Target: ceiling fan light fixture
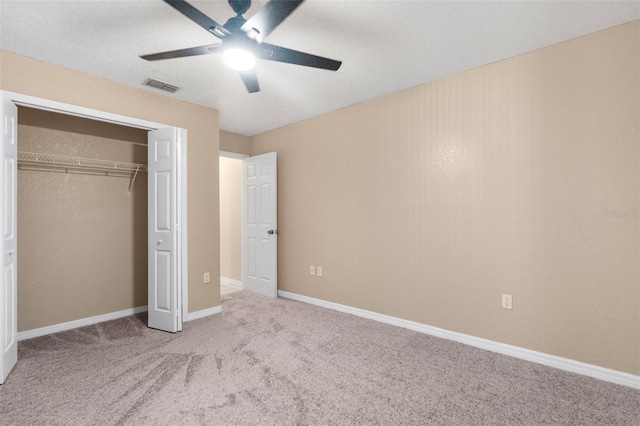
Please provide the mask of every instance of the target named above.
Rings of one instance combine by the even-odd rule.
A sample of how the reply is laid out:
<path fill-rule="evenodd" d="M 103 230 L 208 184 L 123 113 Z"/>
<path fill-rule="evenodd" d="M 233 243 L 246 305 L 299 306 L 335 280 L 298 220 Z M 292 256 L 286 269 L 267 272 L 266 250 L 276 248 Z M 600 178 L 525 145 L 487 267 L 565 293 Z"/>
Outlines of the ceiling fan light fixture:
<path fill-rule="evenodd" d="M 233 69 L 240 71 L 246 71 L 254 68 L 256 59 L 254 55 L 250 52 L 244 49 L 238 48 L 228 48 L 224 50 L 223 56 L 223 60 L 227 66 Z"/>

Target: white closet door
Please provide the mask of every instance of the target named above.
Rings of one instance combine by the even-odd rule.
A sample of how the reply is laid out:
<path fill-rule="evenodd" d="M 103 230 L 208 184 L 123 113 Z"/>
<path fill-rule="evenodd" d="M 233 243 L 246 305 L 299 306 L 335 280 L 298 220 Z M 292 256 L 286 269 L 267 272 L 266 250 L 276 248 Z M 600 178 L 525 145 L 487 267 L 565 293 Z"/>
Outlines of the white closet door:
<path fill-rule="evenodd" d="M 0 374 L 0 385 L 4 381 L 17 362 L 17 223 L 16 218 L 17 204 L 17 107 L 11 101 L 3 101 L 2 106 L 2 163 L 0 168 L 3 178 L 2 196 L 4 197 L 3 207 L 0 216 L 3 232 L 3 271 L 1 280 L 0 301 L 0 340 L 2 349 L 0 355 L 1 359 Z"/>
<path fill-rule="evenodd" d="M 242 264 L 243 271 L 242 278 L 244 289 L 272 297 L 277 298 L 277 153 L 273 152 L 243 159 L 243 184 Z"/>
<path fill-rule="evenodd" d="M 179 200 L 178 169 L 178 149 L 180 141 L 180 133 L 178 128 L 167 128 L 148 132 L 148 254 L 149 271 L 148 294 L 148 327 L 171 332 L 180 331 L 182 327 L 181 304 L 181 292 L 178 284 L 180 275 L 178 250 L 179 212 L 178 204 Z"/>

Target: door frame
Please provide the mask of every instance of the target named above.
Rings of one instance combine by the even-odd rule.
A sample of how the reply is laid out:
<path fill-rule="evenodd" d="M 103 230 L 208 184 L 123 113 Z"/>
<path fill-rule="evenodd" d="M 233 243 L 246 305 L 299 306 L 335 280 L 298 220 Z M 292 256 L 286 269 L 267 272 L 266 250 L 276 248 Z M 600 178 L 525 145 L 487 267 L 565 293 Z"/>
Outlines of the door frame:
<path fill-rule="evenodd" d="M 242 188 L 240 188 L 242 198 L 241 217 L 242 217 L 241 224 L 241 284 L 246 290 L 246 281 L 245 266 L 248 262 L 247 251 L 245 248 L 246 243 L 245 238 L 245 227 L 244 225 L 246 221 L 247 209 L 245 197 L 244 178 L 244 165 L 243 163 L 242 172 Z M 232 159 L 245 160 L 254 157 L 250 155 L 221 150 L 219 150 L 219 157 L 234 158 Z M 276 281 L 276 289 L 274 297 L 278 297 L 277 278 L 277 225 L 276 227 L 276 235 L 273 237 L 276 238 L 276 257 L 274 273 L 274 277 Z M 276 210 L 277 208 L 277 191 L 276 189 Z M 257 154 L 256 156 L 264 155 L 262 154 Z M 277 224 L 277 214 L 275 220 Z M 277 172 L 277 165 L 276 167 L 276 174 Z M 276 188 L 277 186 L 277 179 L 276 181 Z"/>
<path fill-rule="evenodd" d="M 21 106 L 100 121 L 149 131 L 176 126 L 136 118 L 79 106 L 9 91 L 0 91 L 0 99 L 12 102 L 17 106 Z M 181 280 L 177 285 L 181 285 L 182 303 L 182 322 L 188 321 L 188 247 L 187 218 L 187 140 L 186 136 L 180 145 L 181 149 L 177 156 L 180 163 L 180 172 L 178 178 L 182 199 L 179 229 L 181 230 L 178 245 L 180 246 L 178 263 L 181 271 Z M 3 182 L 4 177 L 0 175 L 0 187 Z"/>
<path fill-rule="evenodd" d="M 237 153 L 229 151 L 219 150 L 219 158 L 222 157 L 240 160 L 242 160 L 250 157 L 250 155 L 246 154 Z M 244 288 L 244 278 L 243 274 L 244 268 L 243 268 L 245 260 L 244 257 L 244 250 L 241 248 L 241 253 L 240 257 L 241 271 L 240 282 Z M 241 228 L 241 247 L 244 240 L 242 234 L 243 230 Z M 243 206 L 241 206 L 241 218 L 243 214 Z M 239 191 L 242 192 L 242 188 L 238 188 Z M 220 292 L 220 285 L 217 286 Z M 219 205 L 220 203 L 220 193 L 219 195 Z M 217 279 L 220 280 L 220 277 Z M 220 179 L 219 184 L 220 186 Z"/>

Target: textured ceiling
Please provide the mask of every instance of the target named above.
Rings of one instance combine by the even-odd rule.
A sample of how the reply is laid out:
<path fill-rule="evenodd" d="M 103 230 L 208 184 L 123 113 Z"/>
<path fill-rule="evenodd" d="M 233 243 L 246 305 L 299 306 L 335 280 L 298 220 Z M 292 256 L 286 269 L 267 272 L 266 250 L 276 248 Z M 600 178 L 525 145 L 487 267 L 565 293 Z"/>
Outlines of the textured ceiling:
<path fill-rule="evenodd" d="M 307 0 L 267 38 L 266 42 L 344 61 L 339 71 L 334 72 L 259 60 L 256 66 L 262 92 L 249 95 L 237 74 L 223 65 L 220 54 L 153 62 L 143 61 L 138 55 L 215 43 L 217 39 L 163 2 L 148 0 L 18 1 L 0 0 L 0 48 L 137 87 L 148 77 L 181 87 L 179 91 L 169 96 L 220 110 L 220 129 L 246 135 L 252 135 L 320 114 L 606 28 L 640 18 L 640 1 L 403 1 L 349 1 Z M 221 24 L 234 14 L 226 1 L 192 1 L 193 5 Z M 255 1 L 246 18 L 267 3 Z"/>

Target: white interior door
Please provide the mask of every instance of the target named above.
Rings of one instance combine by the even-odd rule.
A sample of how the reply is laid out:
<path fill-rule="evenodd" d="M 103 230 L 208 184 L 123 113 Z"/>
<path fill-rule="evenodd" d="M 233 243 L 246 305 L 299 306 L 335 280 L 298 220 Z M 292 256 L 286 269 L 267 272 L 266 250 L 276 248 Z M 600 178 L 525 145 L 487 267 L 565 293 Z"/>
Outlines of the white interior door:
<path fill-rule="evenodd" d="M 1 282 L 0 299 L 0 341 L 2 345 L 0 373 L 0 384 L 2 384 L 17 361 L 17 223 L 16 218 L 17 204 L 17 107 L 11 101 L 2 101 L 2 108 L 2 163 L 0 167 L 0 173 L 2 173 L 2 191 L 3 201 L 0 216 L 3 232 L 3 270 Z"/>
<path fill-rule="evenodd" d="M 148 299 L 148 327 L 176 333 L 182 329 L 181 298 L 181 282 L 180 241 L 181 203 L 179 175 L 179 155 L 182 132 L 176 128 L 166 128 L 148 132 L 148 262 L 149 266 Z"/>
<path fill-rule="evenodd" d="M 272 297 L 277 297 L 277 154 L 273 152 L 243 159 L 242 230 L 242 281 L 245 289 Z"/>

